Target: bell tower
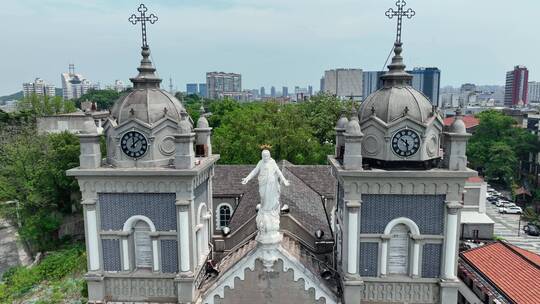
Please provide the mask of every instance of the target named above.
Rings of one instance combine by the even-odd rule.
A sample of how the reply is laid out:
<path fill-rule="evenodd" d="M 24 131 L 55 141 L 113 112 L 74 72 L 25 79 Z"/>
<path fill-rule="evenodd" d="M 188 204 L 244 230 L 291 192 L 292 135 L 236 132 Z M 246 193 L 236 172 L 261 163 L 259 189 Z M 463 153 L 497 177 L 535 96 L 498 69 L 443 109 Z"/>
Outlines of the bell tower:
<path fill-rule="evenodd" d="M 86 122 L 84 131 L 80 136 L 81 146 L 80 167 L 68 170 L 67 174 L 77 178 L 82 194 L 88 262 L 88 271 L 85 277 L 88 283 L 89 303 L 122 302 L 141 302 L 192 303 L 198 296 L 198 287 L 205 270 L 205 262 L 212 253 L 209 241 L 213 223 L 211 219 L 212 202 L 211 183 L 214 165 L 220 156 L 211 153 L 210 144 L 211 130 L 207 125 L 194 130 L 192 121 L 181 102 L 160 87 L 161 82 L 152 63 L 146 36 L 146 25 L 155 23 L 158 19 L 154 14 L 146 15 L 147 9 L 142 3 L 138 9 L 138 15 L 133 14 L 129 19 L 133 24 L 142 23 L 142 57 L 136 77 L 130 78 L 134 88 L 116 101 L 104 126 L 104 135 L 107 151 L 106 159 L 102 159 L 99 147 L 100 137 L 92 121 Z M 195 141 L 197 136 L 201 137 L 207 153 L 195 156 Z"/>
<path fill-rule="evenodd" d="M 344 155 L 342 159 L 338 153 L 328 158 L 337 182 L 337 197 L 335 238 L 337 245 L 336 256 L 337 266 L 342 278 L 344 303 L 433 303 L 452 304 L 457 303 L 457 265 L 459 233 L 459 218 L 465 181 L 468 177 L 478 175 L 475 171 L 467 168 L 465 154 L 468 135 L 461 125 L 459 116 L 451 130 L 444 132 L 441 117 L 426 96 L 411 86 L 412 76 L 406 72 L 402 57 L 403 47 L 401 40 L 402 17 L 414 17 L 414 10 L 404 9 L 405 1 L 397 1 L 398 10 L 389 9 L 386 16 L 398 18 L 398 32 L 394 46 L 394 55 L 386 73 L 382 77 L 383 87 L 366 98 L 360 107 L 358 114 L 350 118 L 344 135 L 338 132 L 337 136 L 344 136 Z"/>

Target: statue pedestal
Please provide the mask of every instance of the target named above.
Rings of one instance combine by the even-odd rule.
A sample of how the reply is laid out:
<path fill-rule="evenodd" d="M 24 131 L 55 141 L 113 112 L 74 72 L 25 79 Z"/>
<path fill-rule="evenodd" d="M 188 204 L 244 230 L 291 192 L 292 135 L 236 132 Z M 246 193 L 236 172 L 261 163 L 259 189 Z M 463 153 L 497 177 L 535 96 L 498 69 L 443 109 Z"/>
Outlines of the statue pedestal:
<path fill-rule="evenodd" d="M 283 237 L 282 233 L 278 231 L 274 231 L 270 233 L 263 233 L 262 235 L 260 230 L 256 238 L 258 242 L 258 246 L 262 249 L 262 253 L 261 260 L 264 267 L 265 271 L 272 272 L 273 270 L 272 268 L 275 262 L 277 261 L 278 257 L 277 251 Z"/>

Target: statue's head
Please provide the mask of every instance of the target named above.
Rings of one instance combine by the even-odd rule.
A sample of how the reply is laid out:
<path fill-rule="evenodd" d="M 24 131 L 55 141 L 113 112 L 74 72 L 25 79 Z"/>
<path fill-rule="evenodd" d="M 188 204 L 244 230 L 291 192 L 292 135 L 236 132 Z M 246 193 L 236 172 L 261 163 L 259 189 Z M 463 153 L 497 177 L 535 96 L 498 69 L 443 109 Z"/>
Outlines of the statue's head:
<path fill-rule="evenodd" d="M 271 155 L 269 150 L 265 149 L 266 150 L 263 150 L 261 154 L 262 158 L 263 161 L 267 161 L 271 159 Z"/>

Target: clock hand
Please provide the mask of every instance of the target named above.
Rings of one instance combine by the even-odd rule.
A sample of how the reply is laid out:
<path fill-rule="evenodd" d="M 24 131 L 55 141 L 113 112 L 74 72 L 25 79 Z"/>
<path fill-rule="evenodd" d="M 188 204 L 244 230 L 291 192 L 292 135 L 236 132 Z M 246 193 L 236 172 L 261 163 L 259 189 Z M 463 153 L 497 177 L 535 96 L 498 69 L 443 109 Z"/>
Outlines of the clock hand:
<path fill-rule="evenodd" d="M 139 138 L 136 142 L 135 139 L 133 139 L 133 144 L 132 142 L 131 148 L 134 148 L 136 144 L 141 140 Z"/>
<path fill-rule="evenodd" d="M 408 141 L 407 141 L 402 138 L 399 139 L 404 142 L 407 148 L 407 150 L 409 146 Z"/>

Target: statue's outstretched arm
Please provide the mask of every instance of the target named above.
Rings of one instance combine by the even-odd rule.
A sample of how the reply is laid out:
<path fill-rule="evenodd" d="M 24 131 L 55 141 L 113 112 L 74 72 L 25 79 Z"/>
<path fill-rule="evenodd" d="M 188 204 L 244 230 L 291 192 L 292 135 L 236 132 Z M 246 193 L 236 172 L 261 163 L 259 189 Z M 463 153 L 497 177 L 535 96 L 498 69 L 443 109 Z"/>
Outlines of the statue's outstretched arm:
<path fill-rule="evenodd" d="M 257 165 L 250 173 L 247 177 L 243 178 L 241 183 L 245 185 L 246 184 L 256 175 L 259 173 L 261 164 L 262 161 L 259 161 Z"/>
<path fill-rule="evenodd" d="M 276 167 L 276 171 L 278 175 L 280 181 L 282 181 L 285 186 L 289 186 L 290 183 L 289 182 L 284 176 L 280 169 L 279 170 L 279 166 L 275 163 L 274 164 Z"/>

